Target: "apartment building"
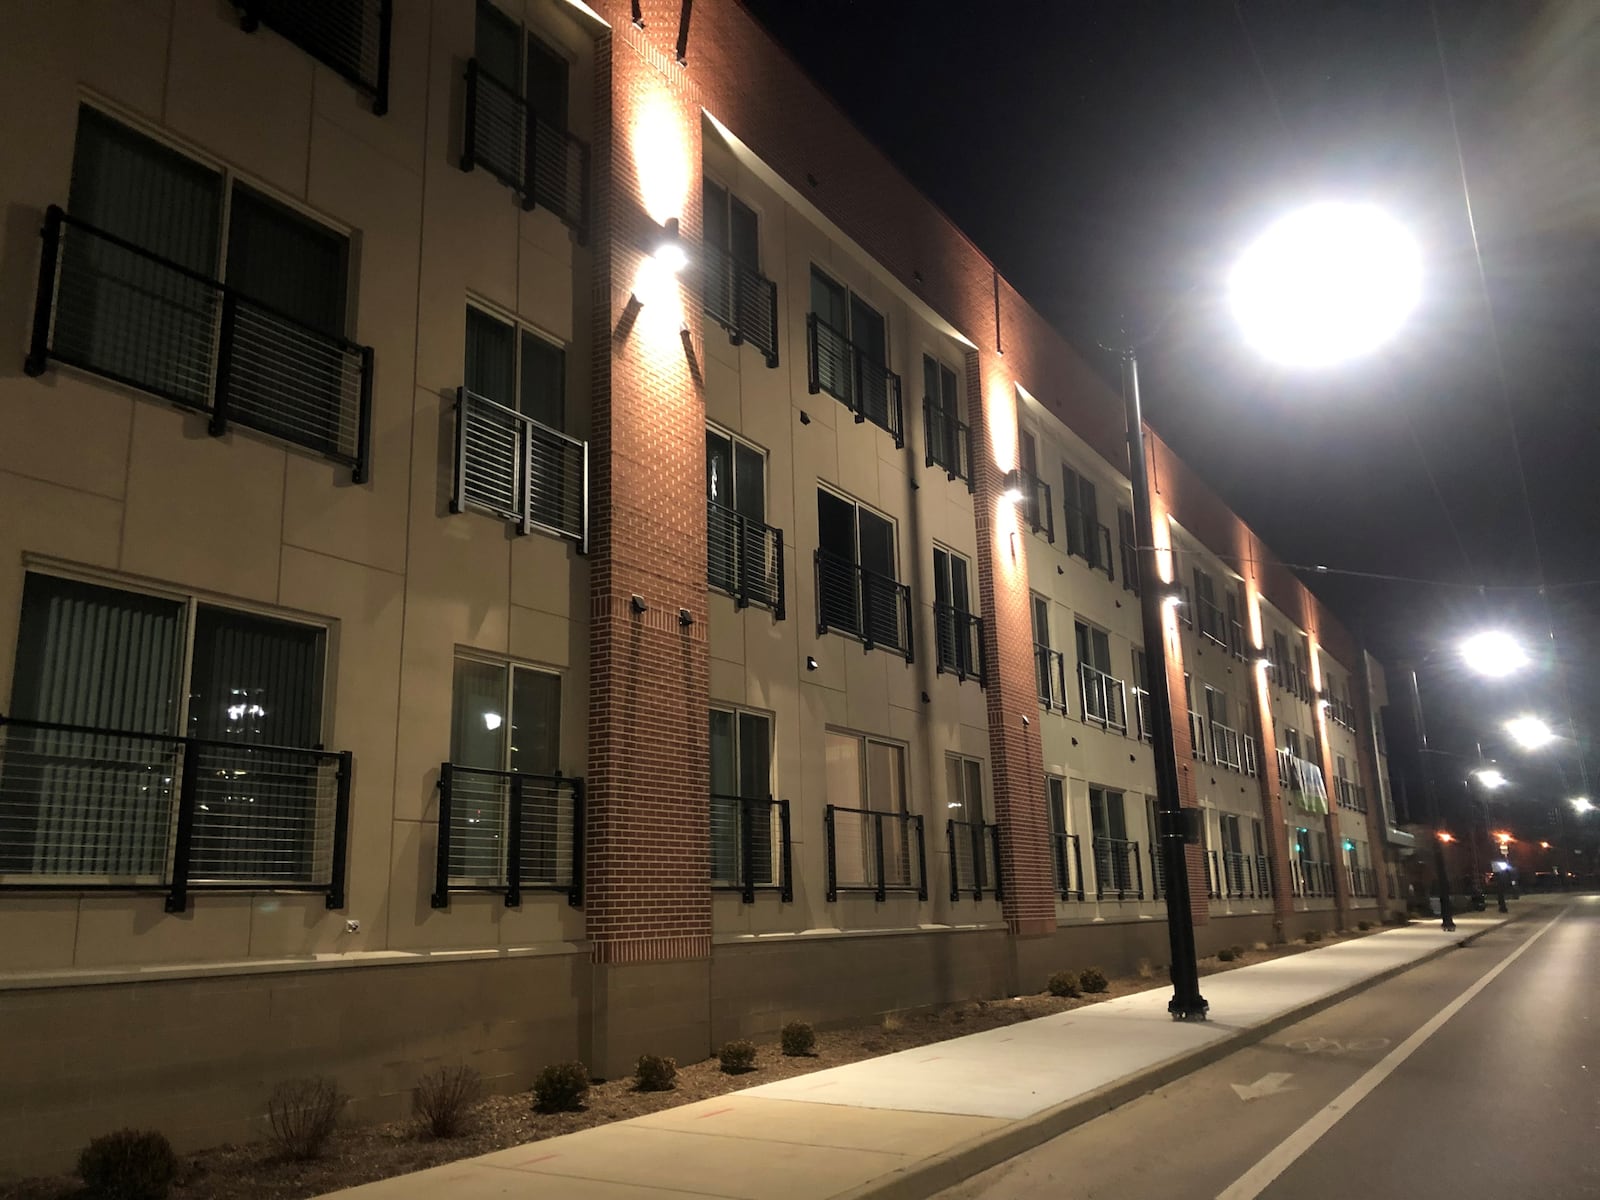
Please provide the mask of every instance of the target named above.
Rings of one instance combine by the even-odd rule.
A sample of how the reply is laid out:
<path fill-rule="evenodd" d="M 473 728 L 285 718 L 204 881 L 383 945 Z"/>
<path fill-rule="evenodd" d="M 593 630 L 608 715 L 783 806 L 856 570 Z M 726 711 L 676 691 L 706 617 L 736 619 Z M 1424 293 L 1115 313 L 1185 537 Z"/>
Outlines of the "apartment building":
<path fill-rule="evenodd" d="M 0 1172 L 61 1165 L 87 1137 L 124 1124 L 160 1126 L 182 1146 L 255 1137 L 270 1083 L 293 1074 L 333 1074 L 364 1118 L 397 1115 L 420 1071 L 464 1060 L 510 1091 L 547 1061 L 578 1056 L 612 1077 L 646 1051 L 699 1059 L 724 1039 L 1038 987 L 1060 965 L 1162 963 L 1166 948 L 1146 679 L 1167 671 L 1185 806 L 1201 810 L 1188 870 L 1201 952 L 1377 916 L 1392 896 L 1396 853 L 1376 712 L 1386 701 L 1381 668 L 1154 434 L 1159 580 L 1139 578 L 1119 400 L 737 6 L 564 0 L 89 0 L 18 6 L 7 32 L 0 164 L 8 216 L 0 260 L 0 503 L 0 992 L 10 1086 L 0 1098 Z M 1164 646 L 1144 646 L 1137 601 L 1144 586 L 1168 596 Z"/>

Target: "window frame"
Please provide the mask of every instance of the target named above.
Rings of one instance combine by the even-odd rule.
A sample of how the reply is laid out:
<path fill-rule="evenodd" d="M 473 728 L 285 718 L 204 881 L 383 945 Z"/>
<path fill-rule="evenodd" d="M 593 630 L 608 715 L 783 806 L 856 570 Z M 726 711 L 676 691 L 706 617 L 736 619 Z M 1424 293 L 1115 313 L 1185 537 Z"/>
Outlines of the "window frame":
<path fill-rule="evenodd" d="M 501 764 L 493 770 L 511 773 L 510 755 L 512 750 L 509 730 L 512 726 L 512 705 L 515 692 L 515 676 L 517 671 L 527 671 L 555 678 L 560 686 L 560 699 L 557 711 L 558 722 L 555 751 L 556 774 L 567 775 L 562 767 L 566 709 L 568 699 L 567 672 L 562 668 L 458 644 L 452 654 L 452 725 L 455 718 L 454 663 L 463 660 L 483 665 L 505 668 L 502 728 L 506 729 L 500 756 Z M 453 749 L 450 757 L 453 763 Z"/>

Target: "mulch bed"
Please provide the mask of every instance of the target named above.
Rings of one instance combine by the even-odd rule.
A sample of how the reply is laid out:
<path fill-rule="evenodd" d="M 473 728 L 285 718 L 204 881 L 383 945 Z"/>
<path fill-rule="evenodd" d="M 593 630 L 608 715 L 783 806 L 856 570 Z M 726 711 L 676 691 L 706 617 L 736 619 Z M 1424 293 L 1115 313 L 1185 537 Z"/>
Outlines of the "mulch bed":
<path fill-rule="evenodd" d="M 911 1014 L 889 1016 L 873 1024 L 818 1032 L 812 1056 L 785 1057 L 776 1042 L 761 1044 L 753 1072 L 724 1074 L 715 1058 L 679 1068 L 673 1091 L 640 1092 L 631 1078 L 593 1084 L 584 1109 L 561 1113 L 538 1113 L 528 1092 L 486 1097 L 475 1107 L 469 1131 L 454 1139 L 432 1139 L 411 1120 L 343 1128 L 335 1134 L 324 1158 L 308 1163 L 286 1161 L 267 1142 L 220 1146 L 181 1156 L 181 1177 L 170 1193 L 171 1200 L 298 1200 L 523 1144 L 640 1116 L 753 1086 L 1012 1024 L 1147 990 L 1161 982 L 1154 973 L 1109 979 L 1106 992 L 1078 998 L 1057 998 L 1046 993 L 989 1001 L 974 1001 Z M 75 1176 L 59 1176 L 0 1183 L 0 1200 L 91 1200 Z M 1295 943 L 1269 948 L 1259 943 L 1234 962 L 1201 959 L 1203 976 L 1310 950 L 1310 945 Z M 1353 932 L 1325 937 L 1323 944 L 1365 935 Z"/>

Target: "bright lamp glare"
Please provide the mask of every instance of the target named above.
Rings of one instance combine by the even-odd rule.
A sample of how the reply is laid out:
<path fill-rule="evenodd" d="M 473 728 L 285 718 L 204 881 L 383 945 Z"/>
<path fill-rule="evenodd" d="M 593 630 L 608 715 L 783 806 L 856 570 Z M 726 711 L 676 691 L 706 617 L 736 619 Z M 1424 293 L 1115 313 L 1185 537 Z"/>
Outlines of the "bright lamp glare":
<path fill-rule="evenodd" d="M 1520 716 L 1505 722 L 1505 729 L 1522 748 L 1532 750 L 1540 749 L 1554 740 L 1555 734 L 1542 719 L 1532 716 Z"/>
<path fill-rule="evenodd" d="M 676 274 L 684 269 L 687 265 L 688 259 L 686 251 L 681 244 L 674 240 L 665 240 L 656 248 L 654 256 L 656 261 L 669 273 Z"/>
<path fill-rule="evenodd" d="M 1463 659 L 1474 672 L 1490 678 L 1502 678 L 1527 665 L 1529 661 L 1527 653 L 1511 635 L 1501 631 L 1487 631 L 1469 637 L 1461 644 L 1460 651 Z"/>
<path fill-rule="evenodd" d="M 1592 801 L 1588 797 L 1580 796 L 1571 799 L 1571 803 L 1576 811 L 1583 813 L 1589 812 L 1595 807 Z"/>
<path fill-rule="evenodd" d="M 1486 768 L 1474 772 L 1475 777 L 1482 786 L 1489 789 L 1495 789 L 1503 786 L 1507 783 L 1507 779 L 1500 771 L 1490 768 Z"/>
<path fill-rule="evenodd" d="M 1250 245 L 1236 265 L 1229 280 L 1230 306 L 1248 342 L 1267 359 L 1291 367 L 1322 367 L 1371 351 L 1392 337 L 1419 301 L 1421 281 L 1420 254 L 1406 229 L 1373 205 L 1329 202 L 1312 206 L 1280 219 Z"/>

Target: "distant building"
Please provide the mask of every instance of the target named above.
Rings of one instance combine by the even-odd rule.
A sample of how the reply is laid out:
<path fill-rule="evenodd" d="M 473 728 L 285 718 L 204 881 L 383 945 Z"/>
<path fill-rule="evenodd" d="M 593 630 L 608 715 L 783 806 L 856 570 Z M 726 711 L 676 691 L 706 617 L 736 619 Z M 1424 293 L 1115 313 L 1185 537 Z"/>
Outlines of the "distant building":
<path fill-rule="evenodd" d="M 266 1089 L 291 1074 L 332 1074 L 365 1118 L 398 1115 L 420 1070 L 465 1060 L 509 1091 L 548 1061 L 580 1056 L 613 1077 L 646 1050 L 695 1060 L 725 1038 L 1036 988 L 1059 966 L 1164 961 L 1164 881 L 1152 841 L 1147 672 L 1171 680 L 1184 802 L 1205 815 L 1189 864 L 1201 952 L 1379 916 L 1397 890 L 1378 707 L 1387 701 L 1381 668 L 1163 442 L 1152 439 L 1159 540 L 1175 594 L 1165 650 L 1142 647 L 1119 401 L 971 245 L 831 104 L 737 4 L 699 5 L 678 65 L 679 4 L 650 0 L 641 31 L 618 0 L 356 0 L 239 2 L 87 0 L 10 8 L 0 135 L 0 328 L 8 331 L 0 417 L 0 1026 L 7 1038 L 0 1172 L 62 1165 L 89 1136 L 128 1124 L 160 1127 L 185 1147 L 258 1136 Z"/>

